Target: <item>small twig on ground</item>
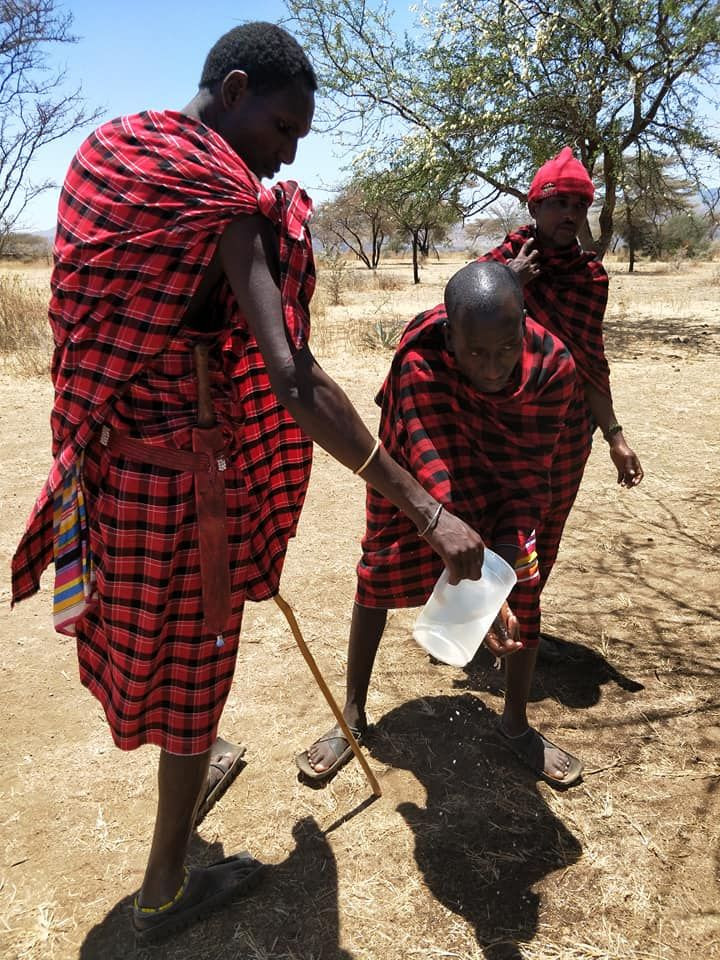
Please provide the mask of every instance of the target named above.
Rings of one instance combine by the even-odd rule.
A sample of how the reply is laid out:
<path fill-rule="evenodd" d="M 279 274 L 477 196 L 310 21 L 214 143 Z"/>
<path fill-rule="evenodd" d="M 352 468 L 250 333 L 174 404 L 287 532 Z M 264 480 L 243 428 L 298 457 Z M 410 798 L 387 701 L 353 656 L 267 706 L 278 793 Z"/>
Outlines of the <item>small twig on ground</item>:
<path fill-rule="evenodd" d="M 583 771 L 583 777 L 590 776 L 621 766 L 627 765 L 629 761 L 623 761 L 619 758 L 617 758 L 613 761 L 606 765 L 588 770 Z"/>
<path fill-rule="evenodd" d="M 693 780 L 716 779 L 720 779 L 720 770 L 704 774 L 684 773 L 686 772 L 669 773 L 650 772 L 652 773 L 648 774 L 654 778 L 665 779 L 684 779 Z"/>
<path fill-rule="evenodd" d="M 627 813 L 620 811 L 621 816 L 636 830 L 646 847 L 660 859 L 664 864 L 668 861 L 651 838 L 646 837 L 642 829 Z"/>

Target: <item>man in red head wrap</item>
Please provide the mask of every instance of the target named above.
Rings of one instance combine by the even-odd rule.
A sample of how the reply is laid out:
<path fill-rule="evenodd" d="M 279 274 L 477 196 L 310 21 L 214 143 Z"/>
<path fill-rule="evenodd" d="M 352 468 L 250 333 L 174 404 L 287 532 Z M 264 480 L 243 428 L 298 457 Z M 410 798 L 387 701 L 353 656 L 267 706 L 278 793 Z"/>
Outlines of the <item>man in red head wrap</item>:
<path fill-rule="evenodd" d="M 617 472 L 617 482 L 628 488 L 638 486 L 644 475 L 639 459 L 628 445 L 614 411 L 603 339 L 603 321 L 608 295 L 608 275 L 593 253 L 581 250 L 577 237 L 594 197 L 594 184 L 583 166 L 567 147 L 537 170 L 528 193 L 528 208 L 535 222 L 508 235 L 502 244 L 478 259 L 506 262 L 517 274 L 522 284 L 527 313 L 565 343 L 574 358 L 577 374 L 575 390 L 553 460 L 551 504 L 537 532 L 537 550 L 543 587 L 555 562 L 563 530 L 580 485 L 595 429 L 600 428 Z M 540 655 L 558 656 L 561 652 L 544 638 Z"/>

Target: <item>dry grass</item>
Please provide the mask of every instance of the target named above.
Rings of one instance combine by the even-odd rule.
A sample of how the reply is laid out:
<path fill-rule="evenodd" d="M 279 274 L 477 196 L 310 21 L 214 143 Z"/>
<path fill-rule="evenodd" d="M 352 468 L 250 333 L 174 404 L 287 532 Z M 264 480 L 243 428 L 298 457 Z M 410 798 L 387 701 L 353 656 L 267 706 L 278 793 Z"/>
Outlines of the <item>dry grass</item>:
<path fill-rule="evenodd" d="M 587 762 L 583 785 L 558 794 L 522 770 L 491 733 L 503 696 L 503 677 L 478 662 L 464 671 L 430 665 L 412 643 L 413 610 L 391 613 L 367 704 L 377 728 L 366 749 L 384 796 L 371 805 L 361 768 L 353 763 L 324 791 L 310 791 L 296 782 L 293 755 L 331 722 L 274 604 L 247 606 L 235 682 L 223 718 L 223 735 L 248 743 L 248 766 L 195 836 L 192 859 L 205 863 L 245 847 L 271 864 L 261 889 L 155 951 L 135 952 L 128 924 L 129 899 L 141 880 L 153 816 L 155 751 L 114 751 L 98 704 L 78 686 L 74 644 L 51 634 L 49 581 L 37 597 L 0 614 L 0 725 L 4 734 L 0 810 L 0 956 L 22 960 L 409 960 L 720 960 L 720 699 L 718 695 L 718 383 L 720 379 L 720 316 L 711 263 L 663 275 L 642 265 L 632 278 L 613 264 L 607 335 L 617 408 L 646 469 L 646 481 L 635 491 L 618 490 L 603 444 L 596 444 L 544 601 L 545 628 L 567 642 L 567 661 L 538 668 L 530 703 L 532 721 Z M 283 573 L 283 593 L 295 608 L 306 640 L 336 696 L 343 690 L 354 569 L 363 522 L 363 486 L 318 449 L 307 503 Z M 394 288 L 370 292 L 370 271 L 352 266 L 342 305 L 330 304 L 321 275 L 315 307 L 313 343 L 372 429 L 378 415 L 372 399 L 388 367 L 390 351 L 363 347 L 360 333 L 379 319 L 409 318 L 437 301 L 459 260 L 424 266 L 422 287 L 413 287 L 409 262 L 387 264 Z M 47 430 L 50 384 L 0 377 L 3 418 L 0 549 L 5 568 L 48 465 Z"/>
<path fill-rule="evenodd" d="M 47 373 L 52 343 L 47 315 L 48 295 L 45 284 L 48 272 L 46 267 L 44 271 L 0 271 L 0 356 L 5 370 L 24 376 L 39 376 Z"/>

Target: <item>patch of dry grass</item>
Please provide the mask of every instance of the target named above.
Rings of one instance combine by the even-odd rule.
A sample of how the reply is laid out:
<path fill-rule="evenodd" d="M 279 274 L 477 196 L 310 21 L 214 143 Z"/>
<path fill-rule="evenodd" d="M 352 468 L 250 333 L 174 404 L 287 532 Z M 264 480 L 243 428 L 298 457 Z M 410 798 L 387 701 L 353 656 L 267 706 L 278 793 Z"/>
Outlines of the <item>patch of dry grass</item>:
<path fill-rule="evenodd" d="M 641 266 L 633 277 L 611 267 L 610 331 L 616 404 L 648 473 L 639 491 L 619 491 L 603 444 L 596 444 L 545 600 L 545 620 L 579 658 L 538 669 L 531 702 L 532 721 L 586 762 L 584 784 L 563 795 L 535 782 L 490 735 L 502 698 L 502 678 L 492 670 L 461 671 L 427 664 L 411 640 L 413 610 L 390 614 L 367 705 L 377 730 L 367 743 L 367 757 L 383 787 L 383 798 L 363 807 L 369 791 L 358 763 L 347 766 L 325 791 L 310 791 L 296 781 L 293 756 L 332 723 L 274 603 L 247 606 L 234 686 L 223 716 L 222 735 L 248 743 L 248 766 L 193 839 L 193 862 L 207 863 L 246 847 L 269 864 L 260 889 L 160 948 L 135 953 L 128 920 L 130 898 L 141 882 L 154 813 L 155 753 L 149 749 L 123 755 L 111 746 L 100 708 L 77 684 L 74 644 L 51 635 L 48 588 L 10 612 L 4 609 L 0 707 L 6 759 L 1 786 L 0 957 L 34 960 L 508 960 L 720 960 L 720 916 L 716 902 L 720 851 L 720 741 L 716 604 L 718 521 L 717 383 L 720 378 L 720 316 L 711 264 L 688 266 L 663 278 Z M 305 510 L 283 574 L 283 591 L 334 694 L 342 696 L 358 543 L 363 527 L 362 484 L 319 449 Z M 425 265 L 421 287 L 414 287 L 409 263 L 387 263 L 399 289 L 374 290 L 370 270 L 350 264 L 342 305 L 330 304 L 322 275 L 313 308 L 313 349 L 339 353 L 326 364 L 370 424 L 377 422 L 373 396 L 387 370 L 390 354 L 362 346 L 359 332 L 380 318 L 409 318 L 440 300 L 443 284 L 461 260 Z M 3 478 L 7 525 L 0 541 L 6 566 L 47 465 L 47 445 L 27 441 L 46 429 L 50 387 L 0 377 L 4 415 Z"/>
<path fill-rule="evenodd" d="M 39 284 L 37 277 L 18 271 L 0 273 L 0 357 L 7 371 L 24 376 L 35 376 L 47 373 L 52 347 L 52 340 L 47 317 L 47 292 L 44 286 Z"/>

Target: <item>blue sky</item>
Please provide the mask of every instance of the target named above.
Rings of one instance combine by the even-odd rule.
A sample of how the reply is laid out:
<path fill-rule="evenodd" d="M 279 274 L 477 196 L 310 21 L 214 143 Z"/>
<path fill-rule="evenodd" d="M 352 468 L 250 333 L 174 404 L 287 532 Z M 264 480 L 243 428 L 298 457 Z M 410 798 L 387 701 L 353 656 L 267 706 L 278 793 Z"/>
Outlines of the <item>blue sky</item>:
<path fill-rule="evenodd" d="M 50 48 L 51 62 L 66 65 L 70 83 L 81 83 L 87 104 L 104 108 L 104 119 L 149 108 L 183 108 L 194 95 L 206 54 L 220 35 L 244 20 L 261 19 L 277 22 L 288 14 L 281 0 L 263 0 L 262 4 L 243 0 L 143 0 L 68 0 L 61 8 L 73 12 L 75 33 L 81 38 L 77 44 Z M 329 197 L 328 188 L 341 179 L 344 160 L 336 156 L 331 138 L 313 132 L 300 143 L 295 164 L 282 170 L 280 175 L 298 180 L 317 201 Z M 47 177 L 60 185 L 74 152 L 92 128 L 87 128 L 43 149 L 31 170 L 32 179 L 38 182 Z M 54 227 L 59 187 L 37 198 L 24 212 L 22 229 L 45 230 Z"/>
<path fill-rule="evenodd" d="M 74 31 L 80 38 L 78 44 L 49 48 L 50 65 L 66 65 L 69 84 L 81 84 L 88 105 L 104 109 L 104 119 L 149 108 L 181 108 L 194 96 L 206 53 L 222 33 L 241 22 L 255 18 L 278 22 L 288 15 L 283 0 L 200 0 L 58 0 L 58 7 L 73 13 Z M 313 132 L 300 143 L 295 163 L 280 174 L 298 180 L 317 202 L 328 198 L 343 174 L 342 168 L 350 161 L 328 136 Z M 26 210 L 18 229 L 43 230 L 54 228 L 59 188 L 72 156 L 91 128 L 87 128 L 41 150 L 30 174 L 37 183 L 49 178 L 59 185 L 37 198 Z M 400 29 L 410 27 L 413 17 L 409 12 L 411 0 L 394 0 L 396 23 Z"/>

